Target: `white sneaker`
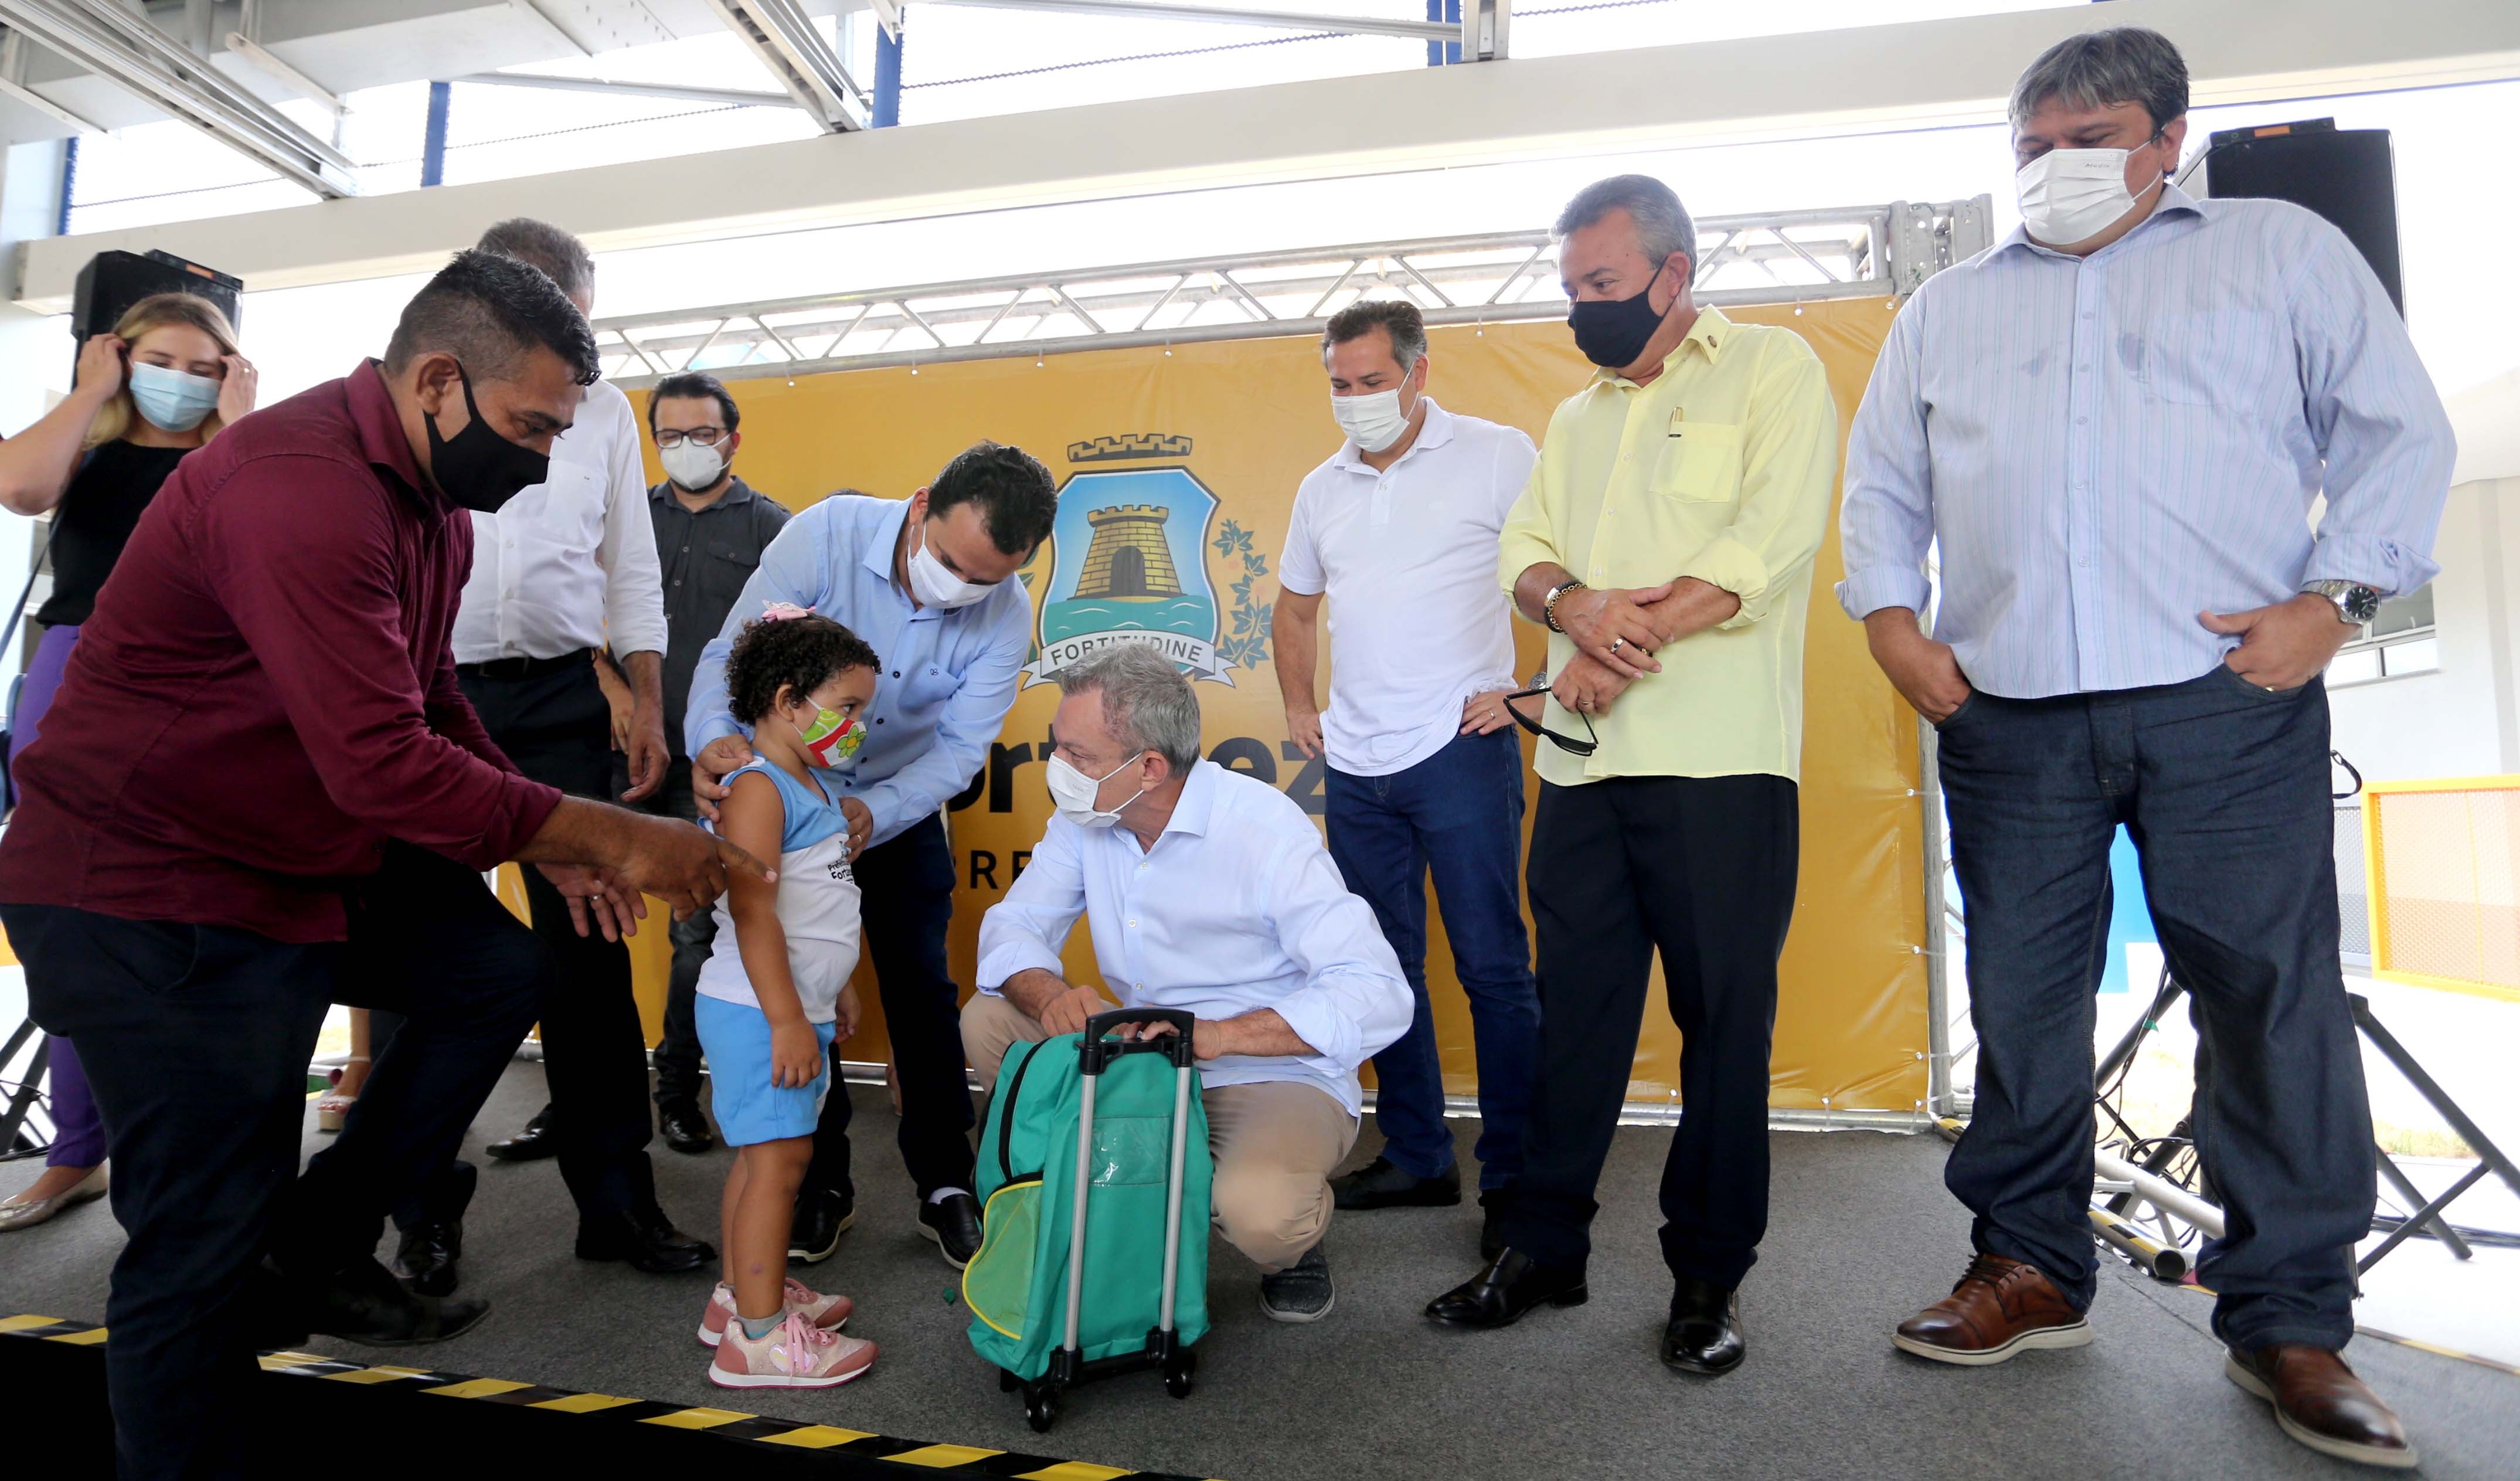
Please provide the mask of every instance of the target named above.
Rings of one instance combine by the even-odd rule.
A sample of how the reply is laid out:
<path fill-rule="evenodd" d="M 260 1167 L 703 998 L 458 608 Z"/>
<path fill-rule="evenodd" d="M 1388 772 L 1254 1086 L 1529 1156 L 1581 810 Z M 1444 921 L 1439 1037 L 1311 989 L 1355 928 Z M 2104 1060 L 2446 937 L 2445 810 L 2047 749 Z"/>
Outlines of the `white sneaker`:
<path fill-rule="evenodd" d="M 827 1329 L 837 1329 L 846 1324 L 853 1312 L 853 1301 L 844 1295 L 821 1295 L 792 1279 L 786 1279 L 784 1292 L 787 1311 L 803 1315 L 809 1323 Z M 737 1312 L 732 1286 L 722 1281 L 716 1285 L 707 1304 L 697 1337 L 703 1346 L 717 1347 L 727 1326 L 736 1320 Z"/>
<path fill-rule="evenodd" d="M 820 1388 L 841 1385 L 864 1373 L 878 1356 L 875 1344 L 811 1324 L 801 1314 L 792 1312 L 767 1334 L 757 1339 L 748 1335 L 740 1322 L 729 1324 L 710 1364 L 709 1378 L 717 1386 L 733 1388 L 789 1387 Z"/>

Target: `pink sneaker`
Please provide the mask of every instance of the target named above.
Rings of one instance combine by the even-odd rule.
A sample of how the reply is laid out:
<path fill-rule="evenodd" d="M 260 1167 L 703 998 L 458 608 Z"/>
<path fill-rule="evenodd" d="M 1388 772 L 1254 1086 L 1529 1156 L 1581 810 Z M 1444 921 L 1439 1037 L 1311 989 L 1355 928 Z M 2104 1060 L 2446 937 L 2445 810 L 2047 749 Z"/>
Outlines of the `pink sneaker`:
<path fill-rule="evenodd" d="M 788 1312 L 802 1315 L 809 1323 L 826 1329 L 836 1329 L 844 1325 L 853 1313 L 853 1302 L 846 1295 L 820 1295 L 793 1279 L 786 1279 L 784 1293 Z M 724 1282 L 718 1282 L 707 1304 L 698 1333 L 698 1342 L 712 1348 L 719 1346 L 724 1331 L 738 1315 L 731 1286 Z"/>
<path fill-rule="evenodd" d="M 748 1337 L 739 1322 L 727 1327 L 710 1365 L 709 1379 L 718 1386 L 733 1388 L 775 1387 L 822 1388 L 841 1385 L 866 1372 L 878 1354 L 875 1344 L 813 1325 L 800 1313 L 791 1313 L 763 1338 Z"/>

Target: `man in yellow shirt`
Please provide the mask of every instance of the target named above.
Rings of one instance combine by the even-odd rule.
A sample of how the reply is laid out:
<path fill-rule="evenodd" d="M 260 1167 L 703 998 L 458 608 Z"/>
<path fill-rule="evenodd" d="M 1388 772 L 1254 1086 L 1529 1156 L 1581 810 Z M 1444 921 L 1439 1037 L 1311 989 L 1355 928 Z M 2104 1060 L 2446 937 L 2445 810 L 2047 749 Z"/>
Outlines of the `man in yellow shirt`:
<path fill-rule="evenodd" d="M 1663 954 L 1670 1011 L 1683 1030 L 1683 1119 L 1663 1170 L 1661 1244 L 1677 1283 L 1660 1354 L 1669 1367 L 1707 1375 L 1730 1370 L 1745 1352 L 1734 1294 L 1766 1226 L 1768 1064 L 1780 953 L 1796 886 L 1803 639 L 1812 564 L 1829 515 L 1839 441 L 1835 410 L 1817 355 L 1790 331 L 1734 323 L 1692 302 L 1693 225 L 1672 190 L 1648 176 L 1617 176 L 1585 189 L 1555 224 L 1575 342 L 1602 371 L 1554 412 L 1534 476 L 1501 534 L 1501 577 L 1523 615 L 1550 627 L 1551 693 L 1539 721 L 1541 792 L 1527 872 L 1544 1022 L 1523 1165 L 1499 1225 L 1505 1247 L 1472 1279 L 1431 1302 L 1427 1314 L 1452 1325 L 1504 1326 L 1533 1307 L 1583 1302 L 1595 1189 L 1628 1085 L 1655 949 Z"/>

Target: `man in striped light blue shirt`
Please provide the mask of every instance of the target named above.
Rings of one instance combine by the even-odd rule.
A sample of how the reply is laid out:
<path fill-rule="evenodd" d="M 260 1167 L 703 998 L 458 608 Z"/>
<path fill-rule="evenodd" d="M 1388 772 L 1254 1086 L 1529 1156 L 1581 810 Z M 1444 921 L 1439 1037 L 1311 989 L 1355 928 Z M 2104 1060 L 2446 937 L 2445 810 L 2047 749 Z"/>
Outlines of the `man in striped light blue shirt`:
<path fill-rule="evenodd" d="M 2108 848 L 2120 823 L 2133 834 L 2165 954 L 2193 998 L 2202 1047 L 2193 1135 L 2231 1232 L 2202 1256 L 2232 1381 L 2274 1404 L 2286 1433 L 2321 1452 L 2387 1466 L 2414 1463 L 2397 1419 L 2335 1356 L 2353 1332 L 2354 1248 L 2373 1213 L 2375 1165 L 2365 1090 L 2339 965 L 2322 669 L 2382 598 L 2423 585 L 2453 455 L 2447 418 L 2383 289 L 2341 232 L 2281 202 L 2193 200 L 2168 181 L 2185 134 L 2186 70 L 2169 40 L 2128 28 L 2062 41 L 2025 71 L 2011 102 L 2024 229 L 1923 286 L 1893 327 L 1851 435 L 1842 521 L 1847 577 L 1838 593 L 1891 682 L 1937 727 L 1956 869 L 1968 914 L 1970 1005 L 1982 1047 L 1973 1123 L 1948 1162 L 1947 1185 L 1973 1211 L 1975 1257 L 1954 1293 L 1902 1324 L 1894 1341 L 1914 1355 L 1970 1366 L 2090 1341 L 2092 1040 L 2110 900 Z M 1929 638 L 1925 556 L 1939 541 L 1942 598 Z"/>

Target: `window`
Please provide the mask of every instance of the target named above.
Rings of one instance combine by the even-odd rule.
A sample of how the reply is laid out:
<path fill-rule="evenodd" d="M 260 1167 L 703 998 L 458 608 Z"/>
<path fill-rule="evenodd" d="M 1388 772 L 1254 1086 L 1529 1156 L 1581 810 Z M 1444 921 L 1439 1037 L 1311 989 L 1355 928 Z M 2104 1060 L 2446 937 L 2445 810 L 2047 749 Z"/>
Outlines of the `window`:
<path fill-rule="evenodd" d="M 2342 647 L 2327 672 L 2327 684 L 2335 688 L 2440 670 L 2439 645 L 2435 630 L 2434 598 L 2429 584 L 2413 592 L 2384 601 L 2377 615 L 2357 638 Z"/>

